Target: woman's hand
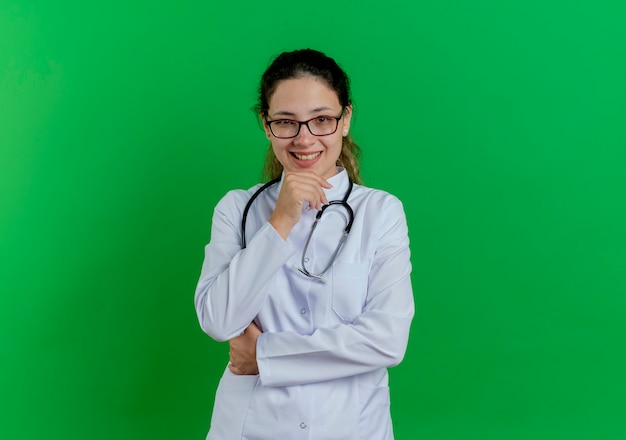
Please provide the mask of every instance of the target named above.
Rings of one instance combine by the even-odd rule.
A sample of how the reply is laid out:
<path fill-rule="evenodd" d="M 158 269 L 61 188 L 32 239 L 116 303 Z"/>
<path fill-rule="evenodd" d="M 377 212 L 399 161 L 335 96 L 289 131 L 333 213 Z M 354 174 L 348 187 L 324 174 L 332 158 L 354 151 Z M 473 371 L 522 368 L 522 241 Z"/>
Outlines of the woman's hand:
<path fill-rule="evenodd" d="M 291 230 L 297 223 L 301 217 L 303 205 L 307 202 L 312 209 L 321 210 L 322 206 L 329 203 L 323 191 L 324 188 L 328 189 L 332 187 L 327 181 L 313 172 L 305 171 L 299 171 L 295 172 L 284 172 L 283 181 L 274 212 L 268 221 L 285 241 Z"/>
<path fill-rule="evenodd" d="M 230 348 L 230 363 L 228 367 L 231 372 L 236 375 L 254 375 L 259 373 L 256 357 L 256 346 L 257 340 L 261 332 L 255 324 L 251 323 L 246 329 L 243 334 L 230 340 L 229 342 Z"/>

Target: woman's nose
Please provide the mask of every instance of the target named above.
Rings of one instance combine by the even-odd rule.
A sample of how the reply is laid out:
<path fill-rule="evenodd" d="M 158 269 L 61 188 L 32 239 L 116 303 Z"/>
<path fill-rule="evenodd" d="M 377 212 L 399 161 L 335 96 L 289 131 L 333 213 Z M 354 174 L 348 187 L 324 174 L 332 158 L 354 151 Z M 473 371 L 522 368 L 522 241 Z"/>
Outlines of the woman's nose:
<path fill-rule="evenodd" d="M 297 143 L 306 145 L 314 143 L 315 141 L 316 136 L 312 134 L 307 124 L 302 124 L 300 128 L 300 130 L 298 134 L 294 140 Z"/>

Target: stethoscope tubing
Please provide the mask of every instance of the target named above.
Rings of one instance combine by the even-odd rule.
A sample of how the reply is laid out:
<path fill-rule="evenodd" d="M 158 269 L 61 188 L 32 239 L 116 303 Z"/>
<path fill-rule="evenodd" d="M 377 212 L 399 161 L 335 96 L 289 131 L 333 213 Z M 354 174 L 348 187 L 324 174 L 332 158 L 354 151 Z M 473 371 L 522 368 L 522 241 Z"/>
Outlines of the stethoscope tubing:
<path fill-rule="evenodd" d="M 341 205 L 347 210 L 349 217 L 341 242 L 334 255 L 335 256 L 339 251 L 351 229 L 354 219 L 354 212 L 348 203 L 348 199 L 353 189 L 353 183 L 351 179 L 348 179 L 349 186 L 342 200 L 334 200 L 323 206 L 321 210 L 317 213 L 315 222 L 312 227 L 312 231 L 314 230 L 318 222 L 327 208 L 332 205 Z M 247 244 L 246 241 L 246 223 L 248 213 L 255 199 L 264 191 L 271 186 L 279 182 L 281 178 L 276 178 L 266 183 L 255 192 L 245 206 L 242 217 L 241 228 L 241 248 L 245 249 Z M 313 274 L 308 273 L 305 269 L 307 275 L 312 276 Z M 307 241 L 307 246 L 310 239 L 310 235 Z M 328 269 L 327 267 L 324 272 Z"/>
<path fill-rule="evenodd" d="M 241 231 L 241 248 L 245 249 L 247 244 L 246 241 L 246 224 L 248 212 L 254 201 L 261 193 L 271 186 L 279 182 L 281 178 L 276 178 L 266 183 L 255 192 L 251 197 L 245 206 L 244 211 L 242 216 Z"/>

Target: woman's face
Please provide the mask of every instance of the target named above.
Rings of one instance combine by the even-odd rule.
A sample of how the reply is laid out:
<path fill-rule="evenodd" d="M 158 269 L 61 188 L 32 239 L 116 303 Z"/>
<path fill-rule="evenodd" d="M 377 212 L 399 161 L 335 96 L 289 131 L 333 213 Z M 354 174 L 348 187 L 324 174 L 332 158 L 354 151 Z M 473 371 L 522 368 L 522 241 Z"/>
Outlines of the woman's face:
<path fill-rule="evenodd" d="M 275 155 L 285 171 L 311 171 L 326 179 L 336 174 L 336 163 L 341 151 L 343 137 L 348 134 L 351 119 L 352 107 L 348 106 L 345 110 L 335 133 L 323 136 L 314 136 L 305 125 L 301 126 L 298 134 L 295 138 L 284 139 L 276 138 L 271 132 L 264 119 L 264 126 L 266 134 L 271 143 Z M 311 76 L 280 81 L 273 94 L 268 101 L 269 105 L 267 120 L 274 120 L 289 119 L 299 121 L 306 121 L 320 116 L 337 117 L 342 113 L 342 106 L 335 91 L 329 88 L 323 81 Z"/>

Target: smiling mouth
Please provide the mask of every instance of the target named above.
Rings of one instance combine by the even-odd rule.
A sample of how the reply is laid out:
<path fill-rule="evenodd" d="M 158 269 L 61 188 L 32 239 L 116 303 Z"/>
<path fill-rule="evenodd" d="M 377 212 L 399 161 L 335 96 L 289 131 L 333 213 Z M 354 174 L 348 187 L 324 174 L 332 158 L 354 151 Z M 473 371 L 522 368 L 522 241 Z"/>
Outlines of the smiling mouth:
<path fill-rule="evenodd" d="M 299 160 L 311 160 L 315 159 L 321 155 L 321 152 L 317 152 L 308 154 L 301 154 L 293 152 L 291 154 Z"/>

